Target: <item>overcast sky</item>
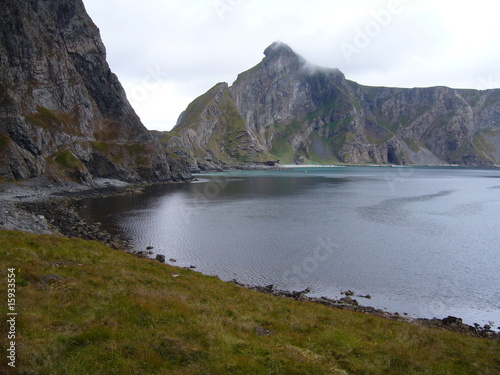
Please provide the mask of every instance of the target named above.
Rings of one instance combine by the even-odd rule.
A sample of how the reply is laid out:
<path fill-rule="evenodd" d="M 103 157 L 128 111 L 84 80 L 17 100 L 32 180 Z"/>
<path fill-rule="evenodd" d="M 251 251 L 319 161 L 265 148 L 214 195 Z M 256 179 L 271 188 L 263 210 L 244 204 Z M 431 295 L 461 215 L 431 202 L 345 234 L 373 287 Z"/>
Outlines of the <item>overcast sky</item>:
<path fill-rule="evenodd" d="M 263 57 L 263 50 L 275 40 L 283 41 L 313 64 L 340 69 L 350 79 L 365 85 L 400 87 L 422 87 L 442 85 L 457 88 L 489 89 L 500 86 L 500 2 L 481 0 L 462 2 L 447 0 L 359 0 L 353 1 L 333 0 L 84 0 L 87 11 L 99 28 L 107 50 L 108 62 L 121 81 L 133 106 L 148 129 L 169 130 L 174 126 L 179 115 L 191 101 L 220 81 L 233 83 L 238 74 L 257 64 Z"/>

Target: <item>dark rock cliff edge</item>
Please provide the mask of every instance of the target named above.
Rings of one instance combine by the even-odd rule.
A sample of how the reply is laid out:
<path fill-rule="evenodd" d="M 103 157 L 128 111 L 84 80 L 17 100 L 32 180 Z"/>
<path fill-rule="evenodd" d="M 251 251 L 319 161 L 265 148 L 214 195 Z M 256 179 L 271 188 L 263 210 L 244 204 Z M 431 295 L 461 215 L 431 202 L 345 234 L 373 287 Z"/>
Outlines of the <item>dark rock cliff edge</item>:
<path fill-rule="evenodd" d="M 88 184 L 95 178 L 113 178 L 131 182 L 166 180 L 182 180 L 191 178 L 188 167 L 184 160 L 166 151 L 155 137 L 145 128 L 127 100 L 124 91 L 117 78 L 111 71 L 106 61 L 106 52 L 97 28 L 88 15 L 81 0 L 0 0 L 0 177 L 4 180 L 23 180 L 48 175 L 54 182 L 71 180 Z"/>
<path fill-rule="evenodd" d="M 239 75 L 233 86 L 221 82 L 193 101 L 181 115 L 173 131 L 156 135 L 163 143 L 180 155 L 189 159 L 193 170 L 218 168 L 243 163 L 272 163 L 278 160 L 282 163 L 366 163 L 412 165 L 440 165 L 489 166 L 500 164 L 500 89 L 486 90 L 453 89 L 445 87 L 418 88 L 408 89 L 364 86 L 346 79 L 338 69 L 321 68 L 311 64 L 284 43 L 275 42 L 264 51 L 265 57 L 258 65 Z"/>

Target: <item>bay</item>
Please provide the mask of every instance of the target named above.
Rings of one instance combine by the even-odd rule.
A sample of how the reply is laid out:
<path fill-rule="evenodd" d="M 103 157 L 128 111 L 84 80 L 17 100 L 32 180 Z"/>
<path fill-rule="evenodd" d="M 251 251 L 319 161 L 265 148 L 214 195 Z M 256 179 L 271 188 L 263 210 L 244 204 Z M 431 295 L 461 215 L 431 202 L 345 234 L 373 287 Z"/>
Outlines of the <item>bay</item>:
<path fill-rule="evenodd" d="M 310 295 L 340 298 L 340 291 L 350 289 L 361 295 L 370 294 L 371 300 L 356 297 L 360 303 L 416 317 L 441 318 L 451 315 L 462 317 L 466 323 L 500 323 L 500 169 L 342 167 L 320 168 L 305 167 L 281 171 L 235 171 L 197 175 L 198 181 L 187 184 L 156 185 L 147 187 L 143 194 L 86 199 L 81 202 L 80 214 L 88 219 L 101 222 L 105 229 L 131 239 L 139 251 L 153 245 L 155 252 L 177 260 L 176 265 L 183 267 L 196 266 L 197 271 L 252 285 L 274 284 L 278 289 L 295 290 L 311 289 Z"/>

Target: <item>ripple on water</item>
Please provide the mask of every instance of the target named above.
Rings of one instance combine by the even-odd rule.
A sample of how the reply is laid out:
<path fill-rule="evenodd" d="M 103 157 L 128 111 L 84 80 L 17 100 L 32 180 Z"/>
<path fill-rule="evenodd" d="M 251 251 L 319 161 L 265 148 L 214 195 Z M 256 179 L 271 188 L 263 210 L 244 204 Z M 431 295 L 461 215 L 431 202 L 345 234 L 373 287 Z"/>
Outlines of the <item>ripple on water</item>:
<path fill-rule="evenodd" d="M 384 175 L 386 170 L 370 168 L 337 168 L 331 171 L 317 171 L 313 173 L 259 172 L 232 173 L 231 177 L 215 196 L 202 195 L 212 178 L 208 175 L 194 185 L 177 185 L 165 190 L 151 188 L 143 195 L 126 198 L 112 197 L 99 201 L 100 211 L 94 210 L 93 220 L 118 226 L 142 250 L 151 245 L 168 258 L 176 258 L 179 266 L 196 265 L 198 271 L 217 275 L 226 280 L 236 279 L 243 283 L 263 285 L 272 284 L 284 289 L 302 290 L 309 286 L 316 293 L 334 298 L 343 290 L 352 289 L 361 294 L 372 294 L 370 305 L 429 318 L 459 315 L 468 323 L 494 321 L 500 322 L 499 294 L 500 234 L 498 186 L 491 186 L 491 180 L 482 177 L 492 175 L 492 171 L 436 169 L 413 169 L 411 174 L 398 181 L 397 189 L 389 190 Z M 322 252 L 319 244 L 328 242 L 335 245 Z"/>

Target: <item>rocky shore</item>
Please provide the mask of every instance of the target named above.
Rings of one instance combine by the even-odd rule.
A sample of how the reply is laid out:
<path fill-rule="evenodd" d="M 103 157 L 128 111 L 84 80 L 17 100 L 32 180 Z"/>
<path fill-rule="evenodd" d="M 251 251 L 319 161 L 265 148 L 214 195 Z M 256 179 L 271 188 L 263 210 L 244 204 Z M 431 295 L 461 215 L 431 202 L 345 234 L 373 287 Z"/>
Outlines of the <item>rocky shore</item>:
<path fill-rule="evenodd" d="M 415 319 L 395 313 L 389 312 L 369 306 L 359 304 L 357 300 L 352 298 L 355 292 L 349 291 L 341 292 L 346 296 L 337 300 L 324 297 L 310 297 L 306 295 L 311 292 L 308 288 L 302 291 L 288 291 L 277 289 L 273 285 L 263 286 L 253 286 L 240 283 L 236 280 L 231 280 L 230 282 L 241 287 L 262 293 L 270 294 L 278 297 L 307 302 L 317 303 L 335 308 L 342 309 L 380 316 L 391 320 L 404 321 L 414 324 L 452 331 L 472 336 L 493 339 L 500 342 L 500 332 L 495 332 L 489 324 L 482 327 L 477 324 L 472 326 L 464 323 L 461 318 L 450 316 L 442 319 L 434 318 L 430 319 L 422 318 Z M 369 296 L 359 296 L 365 298 L 369 298 Z"/>
<path fill-rule="evenodd" d="M 150 251 L 136 251 L 131 242 L 117 235 L 110 234 L 101 228 L 99 223 L 90 223 L 80 217 L 76 210 L 78 201 L 83 198 L 102 197 L 120 194 L 132 194 L 141 192 L 146 184 L 130 184 L 115 180 L 98 180 L 91 186 L 74 183 L 68 183 L 64 185 L 53 185 L 42 179 L 36 179 L 23 183 L 9 183 L 0 185 L 0 229 L 24 231 L 36 234 L 45 234 L 98 241 L 106 244 L 112 248 L 126 251 L 140 257 L 148 258 L 154 253 Z M 327 306 L 380 316 L 388 319 L 408 322 L 415 324 L 453 331 L 473 336 L 493 339 L 500 342 L 500 332 L 495 332 L 489 324 L 482 327 L 477 324 L 473 326 L 464 324 L 461 318 L 450 316 L 443 319 L 410 318 L 410 317 L 359 304 L 357 300 L 353 298 L 355 293 L 349 290 L 341 293 L 345 296 L 337 301 L 326 297 L 314 297 L 306 296 L 311 290 L 295 291 L 288 291 L 276 289 L 274 285 L 262 286 L 246 285 L 232 279 L 231 283 L 254 291 L 273 295 L 278 297 L 322 304 Z M 366 299 L 371 296 L 358 296 Z M 166 261 L 157 258 L 161 263 Z"/>
<path fill-rule="evenodd" d="M 115 249 L 125 250 L 129 252 L 133 252 L 133 247 L 130 242 L 105 231 L 100 228 L 100 223 L 90 223 L 82 219 L 78 214 L 75 209 L 76 198 L 56 198 L 48 201 L 29 203 L 21 203 L 17 205 L 26 212 L 30 213 L 36 217 L 44 217 L 48 222 L 49 226 L 62 235 L 71 238 L 80 238 L 88 240 L 93 240 L 101 242 Z"/>
<path fill-rule="evenodd" d="M 194 163 L 190 170 L 191 173 L 195 173 L 197 174 L 201 173 L 222 172 L 234 170 L 284 170 L 288 168 L 278 163 L 280 161 L 271 161 L 269 162 L 252 162 L 235 164 L 217 163 Z"/>
<path fill-rule="evenodd" d="M 82 238 L 88 240 L 94 240 L 104 243 L 113 248 L 133 252 L 133 247 L 130 242 L 100 229 L 100 223 L 90 223 L 82 219 L 76 211 L 76 205 L 79 199 L 87 197 L 100 197 L 121 194 L 139 192 L 144 185 L 137 185 L 125 183 L 121 181 L 105 179 L 97 180 L 90 186 L 71 182 L 57 185 L 50 184 L 42 178 L 18 183 L 6 183 L 0 186 L 0 229 L 24 231 L 29 233 Z"/>

